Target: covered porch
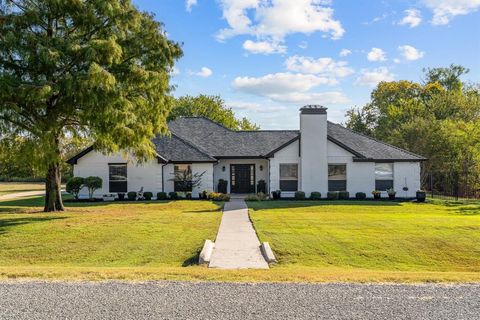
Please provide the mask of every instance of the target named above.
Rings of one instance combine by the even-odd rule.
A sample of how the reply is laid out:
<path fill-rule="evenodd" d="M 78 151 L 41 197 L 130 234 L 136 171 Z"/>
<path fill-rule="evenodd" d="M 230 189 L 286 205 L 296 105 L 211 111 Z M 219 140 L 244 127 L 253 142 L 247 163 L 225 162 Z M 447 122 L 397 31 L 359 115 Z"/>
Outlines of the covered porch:
<path fill-rule="evenodd" d="M 218 187 L 219 181 L 222 179 L 228 182 L 227 187 L 227 192 L 234 195 L 245 195 L 259 192 L 258 187 L 258 182 L 262 180 L 266 183 L 265 192 L 269 194 L 269 163 L 268 159 L 262 158 L 243 158 L 241 159 L 219 159 L 218 163 L 214 165 L 214 185 L 215 191 L 219 192 Z"/>

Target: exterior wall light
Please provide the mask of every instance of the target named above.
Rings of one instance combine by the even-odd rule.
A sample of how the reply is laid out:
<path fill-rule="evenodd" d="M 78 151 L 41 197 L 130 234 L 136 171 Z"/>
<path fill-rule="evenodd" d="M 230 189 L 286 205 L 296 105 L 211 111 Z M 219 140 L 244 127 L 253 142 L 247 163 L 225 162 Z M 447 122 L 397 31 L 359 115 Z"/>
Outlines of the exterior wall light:
<path fill-rule="evenodd" d="M 259 167 L 260 171 L 263 171 L 263 165 L 260 165 Z"/>
<path fill-rule="evenodd" d="M 223 173 L 224 172 L 226 171 L 226 167 L 224 165 L 222 168 Z"/>

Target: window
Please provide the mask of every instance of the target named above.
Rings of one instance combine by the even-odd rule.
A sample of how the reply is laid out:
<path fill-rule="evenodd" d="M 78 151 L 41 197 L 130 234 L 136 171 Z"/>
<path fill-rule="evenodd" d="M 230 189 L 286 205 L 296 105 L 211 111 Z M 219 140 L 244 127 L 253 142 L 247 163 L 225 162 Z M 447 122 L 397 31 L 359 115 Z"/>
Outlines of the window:
<path fill-rule="evenodd" d="M 192 176 L 191 165 L 185 164 L 178 164 L 174 165 L 174 177 L 175 175 L 174 184 L 174 191 L 177 192 L 191 192 L 192 190 Z"/>
<path fill-rule="evenodd" d="M 280 190 L 283 191 L 297 191 L 298 189 L 298 164 L 280 164 Z"/>
<path fill-rule="evenodd" d="M 381 191 L 385 191 L 390 188 L 393 188 L 393 163 L 376 163 L 375 166 L 375 189 Z"/>
<path fill-rule="evenodd" d="M 331 191 L 346 191 L 347 187 L 346 164 L 330 164 L 328 167 L 328 190 Z"/>
<path fill-rule="evenodd" d="M 127 193 L 127 164 L 109 164 L 109 192 L 114 193 Z"/>

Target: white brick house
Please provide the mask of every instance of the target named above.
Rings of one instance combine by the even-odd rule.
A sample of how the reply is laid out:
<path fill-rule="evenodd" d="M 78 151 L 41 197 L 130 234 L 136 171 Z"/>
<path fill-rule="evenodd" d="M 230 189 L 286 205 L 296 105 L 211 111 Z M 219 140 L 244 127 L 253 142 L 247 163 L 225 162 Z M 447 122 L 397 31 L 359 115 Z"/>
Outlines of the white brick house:
<path fill-rule="evenodd" d="M 171 137 L 158 137 L 153 140 L 157 153 L 157 158 L 139 166 L 135 160 L 121 154 L 105 155 L 89 148 L 69 160 L 74 167 L 74 176 L 100 176 L 103 180 L 103 188 L 96 191 L 96 197 L 108 193 L 137 191 L 142 187 L 151 193 L 176 191 L 172 180 L 175 170 L 189 170 L 193 173 L 203 173 L 201 185 L 191 192 L 195 198 L 201 190 L 217 191 L 219 179 L 228 181 L 228 193 L 253 193 L 257 191 L 258 180 L 266 181 L 268 193 L 275 190 L 282 190 L 282 196 L 292 196 L 296 190 L 304 191 L 308 197 L 311 192 L 318 191 L 325 197 L 328 191 L 348 191 L 352 197 L 358 192 L 364 192 L 370 197 L 373 190 L 384 191 L 388 188 L 395 188 L 398 197 L 414 197 L 420 186 L 420 163 L 426 158 L 356 133 L 339 125 L 327 121 L 327 109 L 319 106 L 307 106 L 300 109 L 300 130 L 233 131 L 203 117 L 180 118 L 170 122 L 169 127 L 172 133 Z M 84 190 L 83 197 L 88 196 Z"/>

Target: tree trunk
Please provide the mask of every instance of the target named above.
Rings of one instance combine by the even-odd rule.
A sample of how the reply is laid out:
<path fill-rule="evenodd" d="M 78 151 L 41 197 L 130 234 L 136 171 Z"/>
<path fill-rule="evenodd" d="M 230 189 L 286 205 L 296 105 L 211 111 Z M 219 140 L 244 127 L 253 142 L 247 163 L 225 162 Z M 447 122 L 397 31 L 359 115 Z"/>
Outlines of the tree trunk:
<path fill-rule="evenodd" d="M 59 163 L 54 163 L 49 165 L 46 178 L 46 192 L 44 212 L 49 212 L 64 211 L 64 207 L 61 195 L 61 178 L 60 167 Z"/>

